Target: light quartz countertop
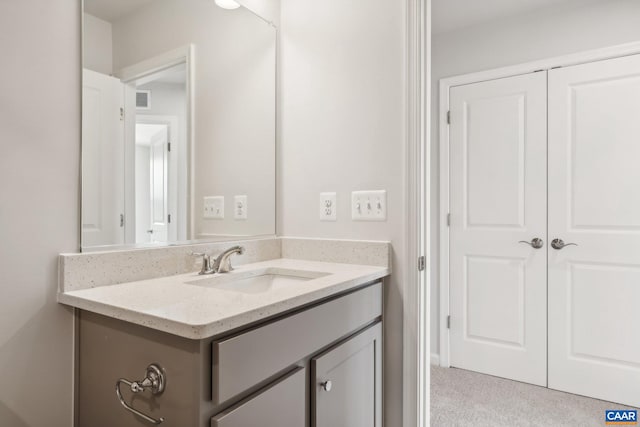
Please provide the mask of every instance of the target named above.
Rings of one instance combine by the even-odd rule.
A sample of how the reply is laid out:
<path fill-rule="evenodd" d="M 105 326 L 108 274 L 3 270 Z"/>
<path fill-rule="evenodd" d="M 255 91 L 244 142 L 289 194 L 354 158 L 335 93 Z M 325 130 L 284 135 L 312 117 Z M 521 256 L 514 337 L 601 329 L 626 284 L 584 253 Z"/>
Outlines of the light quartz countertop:
<path fill-rule="evenodd" d="M 191 339 L 204 339 L 232 330 L 349 290 L 361 285 L 389 275 L 391 270 L 387 267 L 287 259 L 276 259 L 237 266 L 231 273 L 213 275 L 199 275 L 195 272 L 191 273 L 58 293 L 58 302 L 74 307 Z M 229 282 L 264 274 L 279 274 L 294 276 L 312 277 L 308 280 L 259 292 L 246 292 L 235 290 Z"/>

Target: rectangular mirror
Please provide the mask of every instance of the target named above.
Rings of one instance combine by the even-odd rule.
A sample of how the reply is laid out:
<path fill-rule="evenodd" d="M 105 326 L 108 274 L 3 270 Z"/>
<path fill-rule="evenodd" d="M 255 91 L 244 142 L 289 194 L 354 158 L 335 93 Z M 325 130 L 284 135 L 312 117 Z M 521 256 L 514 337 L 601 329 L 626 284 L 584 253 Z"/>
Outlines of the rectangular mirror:
<path fill-rule="evenodd" d="M 116 246 L 151 246 L 197 241 L 242 239 L 275 234 L 276 29 L 274 25 L 231 0 L 84 0 L 83 23 L 82 182 L 81 249 L 106 249 Z"/>

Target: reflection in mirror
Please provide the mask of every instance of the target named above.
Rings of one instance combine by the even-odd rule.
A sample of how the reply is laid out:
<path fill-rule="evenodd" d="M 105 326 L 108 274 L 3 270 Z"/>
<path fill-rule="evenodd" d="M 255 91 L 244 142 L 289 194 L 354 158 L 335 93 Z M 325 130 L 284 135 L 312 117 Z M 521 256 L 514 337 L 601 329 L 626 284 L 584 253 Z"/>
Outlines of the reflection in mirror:
<path fill-rule="evenodd" d="M 84 0 L 83 41 L 82 186 L 82 249 L 137 245 L 161 245 L 197 240 L 226 240 L 275 234 L 275 81 L 276 30 L 273 25 L 243 7 L 223 8 L 212 0 Z"/>

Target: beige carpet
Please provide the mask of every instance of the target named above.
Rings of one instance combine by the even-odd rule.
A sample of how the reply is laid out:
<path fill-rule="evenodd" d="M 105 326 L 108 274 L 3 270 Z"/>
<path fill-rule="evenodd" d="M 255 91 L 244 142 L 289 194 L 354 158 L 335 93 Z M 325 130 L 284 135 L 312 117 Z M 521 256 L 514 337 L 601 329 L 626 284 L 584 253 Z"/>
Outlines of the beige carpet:
<path fill-rule="evenodd" d="M 629 409 L 621 405 L 552 390 L 540 387 L 454 368 L 448 369 L 431 366 L 431 427 L 475 426 L 482 427 L 514 427 L 525 426 L 548 427 L 601 427 L 605 425 L 604 414 L 606 409 Z"/>

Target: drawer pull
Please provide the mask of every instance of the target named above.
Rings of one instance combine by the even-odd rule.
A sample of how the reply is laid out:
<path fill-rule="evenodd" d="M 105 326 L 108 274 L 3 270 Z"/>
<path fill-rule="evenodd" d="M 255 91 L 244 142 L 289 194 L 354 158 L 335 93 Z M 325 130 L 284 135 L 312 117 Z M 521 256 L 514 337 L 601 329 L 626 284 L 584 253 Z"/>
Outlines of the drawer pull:
<path fill-rule="evenodd" d="M 124 401 L 120 388 L 120 384 L 122 383 L 128 386 L 133 393 L 139 393 L 149 389 L 154 396 L 160 394 L 164 391 L 166 383 L 166 376 L 163 369 L 158 364 L 152 364 L 147 367 L 145 379 L 138 381 L 132 381 L 121 378 L 116 382 L 116 394 L 120 402 L 125 409 L 140 417 L 146 421 L 155 425 L 161 424 L 164 420 L 164 418 L 155 419 L 135 409 Z"/>
<path fill-rule="evenodd" d="M 324 391 L 329 392 L 331 391 L 332 387 L 332 381 L 329 380 L 321 383 L 321 387 L 322 387 Z"/>

